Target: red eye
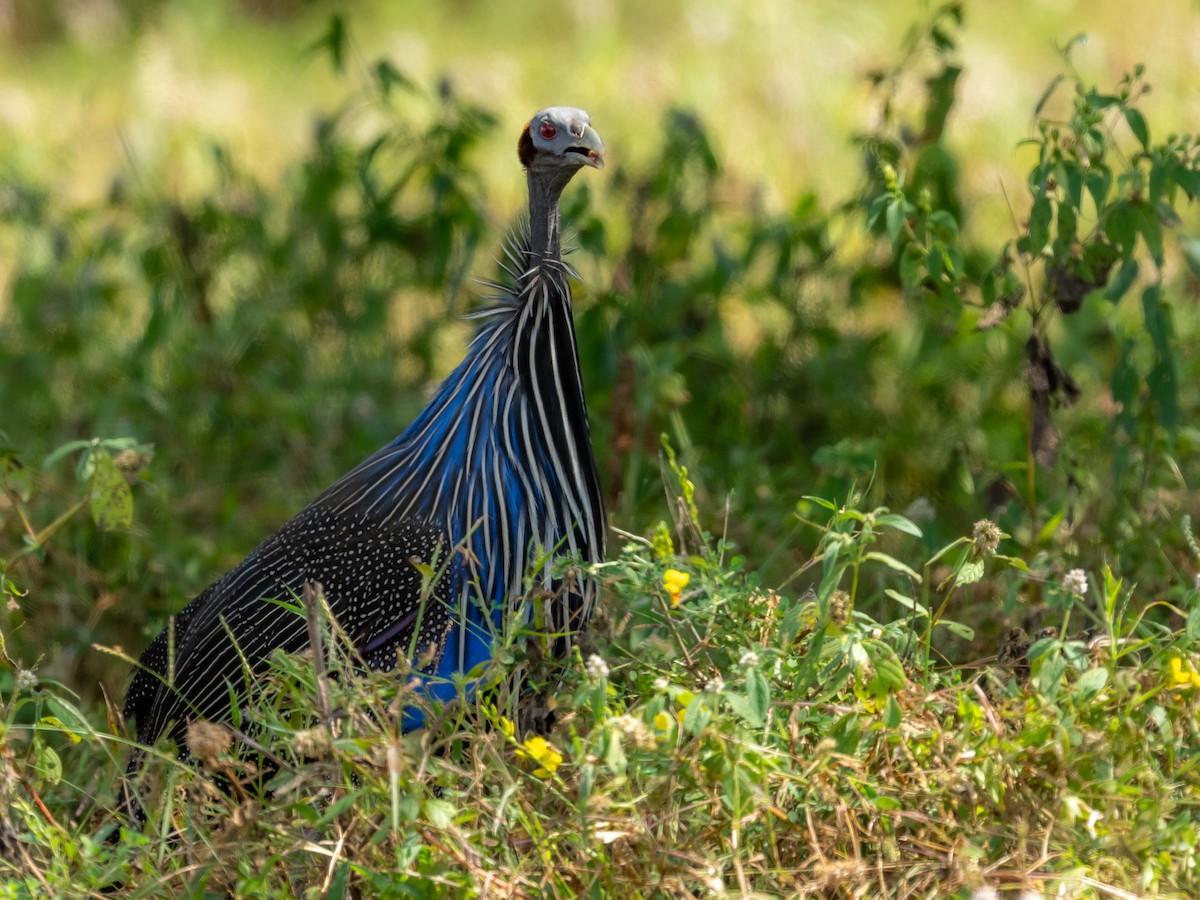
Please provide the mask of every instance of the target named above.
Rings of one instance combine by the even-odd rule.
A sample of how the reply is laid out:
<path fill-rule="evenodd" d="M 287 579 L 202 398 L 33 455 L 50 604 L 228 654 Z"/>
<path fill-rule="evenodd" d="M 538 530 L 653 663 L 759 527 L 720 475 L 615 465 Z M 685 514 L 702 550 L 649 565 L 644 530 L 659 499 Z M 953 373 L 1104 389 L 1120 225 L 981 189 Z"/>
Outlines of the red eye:
<path fill-rule="evenodd" d="M 543 122 L 540 127 L 540 134 L 543 139 L 549 140 L 554 138 L 557 132 L 555 126 L 549 122 Z"/>

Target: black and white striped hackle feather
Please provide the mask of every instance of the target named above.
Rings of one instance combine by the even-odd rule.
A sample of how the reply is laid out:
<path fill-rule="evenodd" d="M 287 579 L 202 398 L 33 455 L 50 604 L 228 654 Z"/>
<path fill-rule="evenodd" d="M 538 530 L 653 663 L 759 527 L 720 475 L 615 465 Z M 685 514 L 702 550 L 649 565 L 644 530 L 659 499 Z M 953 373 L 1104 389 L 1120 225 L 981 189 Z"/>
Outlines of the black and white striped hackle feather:
<path fill-rule="evenodd" d="M 562 653 L 588 616 L 597 589 L 582 573 L 555 576 L 554 557 L 571 556 L 593 564 L 605 556 L 606 523 L 590 439 L 574 331 L 568 267 L 561 257 L 558 200 L 571 177 L 584 165 L 603 167 L 603 145 L 581 110 L 559 107 L 540 111 L 523 131 L 518 146 L 530 193 L 528 229 L 506 245 L 510 280 L 493 306 L 476 314 L 481 322 L 465 359 L 442 384 L 423 413 L 397 438 L 346 475 L 183 609 L 144 652 L 125 699 L 125 716 L 136 719 L 138 742 L 150 745 L 167 732 L 183 751 L 188 721 L 227 719 L 245 689 L 245 670 L 258 671 L 274 648 L 298 652 L 309 645 L 306 619 L 271 600 L 292 600 L 309 584 L 322 585 L 331 611 L 371 668 L 388 669 L 415 648 L 414 660 L 426 660 L 427 693 L 442 700 L 455 694 L 450 678 L 488 660 L 511 606 L 525 594 L 528 576 L 546 601 L 545 626 Z M 443 573 L 422 601 L 422 576 L 414 560 Z M 419 712 L 405 713 L 407 728 L 420 723 Z"/>

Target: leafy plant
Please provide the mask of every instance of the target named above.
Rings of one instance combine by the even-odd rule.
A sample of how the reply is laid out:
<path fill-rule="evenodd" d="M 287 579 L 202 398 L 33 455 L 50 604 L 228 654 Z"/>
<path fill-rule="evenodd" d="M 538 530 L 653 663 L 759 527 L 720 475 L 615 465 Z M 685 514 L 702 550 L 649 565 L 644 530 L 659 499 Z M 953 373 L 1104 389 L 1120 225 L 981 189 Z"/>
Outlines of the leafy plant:
<path fill-rule="evenodd" d="M 992 267 L 975 280 L 960 248 L 960 214 L 955 198 L 930 191 L 922 164 L 928 140 L 939 138 L 952 97 L 956 64 L 943 61 L 941 74 L 931 79 L 929 119 L 939 124 L 915 143 L 914 188 L 906 188 L 904 175 L 895 168 L 903 156 L 899 144 L 874 144 L 885 190 L 870 203 L 867 226 L 882 223 L 894 248 L 901 283 L 911 299 L 934 297 L 953 316 L 966 305 L 982 305 L 975 327 L 982 332 L 1005 325 L 1008 336 L 1022 344 L 1021 377 L 1029 391 L 1028 454 L 1025 470 L 1028 553 L 1032 553 L 1042 529 L 1035 465 L 1054 470 L 1063 440 L 1054 410 L 1075 405 L 1083 392 L 1078 380 L 1055 355 L 1054 343 L 1073 337 L 1076 357 L 1097 356 L 1094 368 L 1107 368 L 1107 389 L 1113 401 L 1106 441 L 1115 492 L 1108 500 L 1093 485 L 1110 533 L 1135 521 L 1152 482 L 1144 477 L 1132 485 L 1126 477 L 1136 458 L 1143 473 L 1168 465 L 1180 427 L 1179 350 L 1171 302 L 1164 288 L 1165 233 L 1180 221 L 1179 204 L 1194 199 L 1200 186 L 1200 155 L 1192 135 L 1169 135 L 1163 143 L 1152 144 L 1148 120 L 1135 104 L 1150 92 L 1140 65 L 1108 93 L 1086 85 L 1070 65 L 1070 54 L 1078 39 L 1062 51 L 1069 73 L 1054 79 L 1037 106 L 1037 160 L 1028 176 L 1030 209 Z M 953 4 L 936 13 L 928 36 L 943 59 L 956 45 L 941 23 L 960 19 Z M 1061 120 L 1044 114 L 1062 84 L 1072 87 L 1071 113 Z M 1116 307 L 1141 281 L 1141 318 L 1135 326 Z M 1069 486 L 1078 489 L 1076 451 L 1071 445 Z M 1185 259 L 1195 258 L 1190 237 L 1180 240 Z M 1026 313 L 1028 323 L 1009 321 L 1017 310 Z M 1085 305 L 1101 308 L 1072 321 Z M 1135 140 L 1131 149 L 1120 137 L 1122 128 Z M 1107 333 L 1096 339 L 1097 324 Z"/>

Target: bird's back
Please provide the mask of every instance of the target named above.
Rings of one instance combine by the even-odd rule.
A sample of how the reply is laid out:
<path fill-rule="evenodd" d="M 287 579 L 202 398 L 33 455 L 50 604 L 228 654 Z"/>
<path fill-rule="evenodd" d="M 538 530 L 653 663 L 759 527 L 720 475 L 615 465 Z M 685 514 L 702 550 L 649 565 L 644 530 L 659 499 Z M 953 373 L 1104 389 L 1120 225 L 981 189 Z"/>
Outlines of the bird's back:
<path fill-rule="evenodd" d="M 126 697 L 125 714 L 136 718 L 139 742 L 152 744 L 172 722 L 171 736 L 182 747 L 187 720 L 229 718 L 229 691 L 240 697 L 244 693 L 246 675 L 260 672 L 272 651 L 297 652 L 308 646 L 307 620 L 295 607 L 306 585 L 321 585 L 340 626 L 362 651 L 366 663 L 377 669 L 395 665 L 398 651 L 406 654 L 415 636 L 418 652 L 437 652 L 444 642 L 450 622 L 444 584 L 422 595 L 422 575 L 411 560 L 432 559 L 443 537 L 436 529 L 411 521 L 384 524 L 364 513 L 336 513 L 314 504 L 300 513 L 235 567 L 194 599 L 145 650 Z M 378 634 L 383 619 L 392 626 L 394 637 L 367 648 L 367 642 Z"/>

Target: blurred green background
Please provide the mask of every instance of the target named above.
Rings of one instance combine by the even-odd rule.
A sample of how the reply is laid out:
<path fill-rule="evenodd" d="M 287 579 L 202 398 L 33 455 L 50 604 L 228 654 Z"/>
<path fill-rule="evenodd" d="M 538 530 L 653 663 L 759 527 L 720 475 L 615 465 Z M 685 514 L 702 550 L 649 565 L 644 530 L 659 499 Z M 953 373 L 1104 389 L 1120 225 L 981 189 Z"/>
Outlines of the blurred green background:
<path fill-rule="evenodd" d="M 1165 427 L 1148 400 L 1133 427 L 1118 428 L 1113 374 L 1144 351 L 1138 303 L 1093 301 L 1049 330 L 1057 358 L 1081 385 L 1080 402 L 1054 413 L 1063 448 L 1049 469 L 1029 462 L 1029 389 L 1022 377 L 1025 316 L 979 334 L 979 291 L 965 290 L 959 307 L 905 293 L 887 236 L 863 226 L 879 180 L 875 148 L 888 145 L 956 219 L 968 272 L 980 278 L 1029 214 L 1035 109 L 1055 77 L 1070 71 L 1057 48 L 1086 32 L 1070 59 L 1081 81 L 1107 90 L 1141 61 L 1154 88 L 1140 104 L 1156 138 L 1195 127 L 1200 79 L 1200 6 L 1169 0 L 1135 12 L 1120 2 L 967 4 L 963 24 L 929 42 L 927 4 L 820 2 L 353 3 L 289 0 L 13 0 L 0 4 L 0 430 L 8 462 L 0 511 L 0 559 L 16 559 L 30 529 L 43 529 L 82 495 L 71 457 L 42 463 L 64 441 L 127 435 L 154 453 L 135 476 L 133 525 L 106 533 L 79 515 L 43 549 L 9 566 L 13 594 L 0 617 L 10 654 L 89 695 L 98 682 L 118 692 L 126 673 L 92 644 L 119 644 L 135 654 L 171 614 L 343 472 L 401 430 L 464 351 L 471 329 L 460 320 L 486 293 L 473 279 L 493 276 L 501 239 L 525 200 L 514 140 L 527 116 L 547 104 L 585 107 L 609 148 L 609 168 L 577 178 L 564 202 L 576 243 L 578 333 L 595 439 L 614 526 L 642 534 L 670 515 L 657 454 L 665 432 L 691 472 L 709 530 L 732 541 L 765 582 L 801 591 L 816 532 L 804 528 L 805 494 L 843 498 L 853 489 L 920 521 L 928 554 L 988 516 L 998 519 L 1036 574 L 1024 588 L 977 589 L 960 615 L 987 635 L 1037 618 L 1038 582 L 1078 565 L 1118 564 L 1152 594 L 1191 575 L 1182 517 L 1195 511 L 1197 281 L 1172 241 L 1162 271 L 1173 311 L 1180 408 L 1177 427 Z M 920 128 L 946 66 L 962 66 L 944 129 Z M 1171 234 L 1197 235 L 1196 211 L 1182 203 Z M 1046 115 L 1069 115 L 1070 90 L 1049 98 Z M 946 650 L 967 657 L 988 652 L 986 643 Z"/>

